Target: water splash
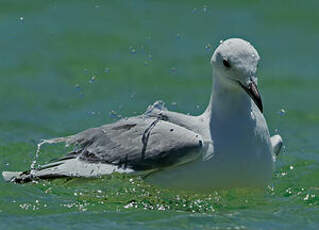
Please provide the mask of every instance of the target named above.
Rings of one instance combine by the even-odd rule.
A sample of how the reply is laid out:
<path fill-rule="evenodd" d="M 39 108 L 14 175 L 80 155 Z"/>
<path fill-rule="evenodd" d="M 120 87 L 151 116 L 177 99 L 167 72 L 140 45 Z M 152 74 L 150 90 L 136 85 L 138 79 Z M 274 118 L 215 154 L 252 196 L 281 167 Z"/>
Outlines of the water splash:
<path fill-rule="evenodd" d="M 149 115 L 156 111 L 157 110 L 162 111 L 166 111 L 168 110 L 165 105 L 165 102 L 161 101 L 163 100 L 160 100 L 156 101 L 151 105 L 148 106 L 144 114 L 145 115 Z"/>
<path fill-rule="evenodd" d="M 41 146 L 46 143 L 46 140 L 42 140 L 41 142 L 37 144 L 37 149 L 35 153 L 35 158 L 32 162 L 30 167 L 31 171 L 31 175 L 39 166 L 38 164 L 37 166 L 37 161 L 39 157 L 39 154 L 41 150 Z"/>
<path fill-rule="evenodd" d="M 109 112 L 109 117 L 113 119 L 121 119 L 122 117 L 122 115 L 118 114 L 116 111 L 112 110 Z"/>
<path fill-rule="evenodd" d="M 41 140 L 41 142 L 37 144 L 37 149 L 35 153 L 35 157 L 30 166 L 30 174 L 33 175 L 37 171 L 40 166 L 38 163 L 39 156 L 41 149 L 41 147 L 45 144 L 54 144 L 58 143 L 65 142 L 66 139 L 62 137 L 61 138 L 47 139 L 45 139 Z M 67 148 L 67 145 L 66 146 Z"/>

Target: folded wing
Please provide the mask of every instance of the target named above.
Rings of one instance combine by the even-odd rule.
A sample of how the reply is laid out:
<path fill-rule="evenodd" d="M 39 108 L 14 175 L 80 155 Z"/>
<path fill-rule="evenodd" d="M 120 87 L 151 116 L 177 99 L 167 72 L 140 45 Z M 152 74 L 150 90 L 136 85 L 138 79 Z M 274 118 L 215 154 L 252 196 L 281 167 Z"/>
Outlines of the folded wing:
<path fill-rule="evenodd" d="M 96 128 L 89 129 L 71 136 L 53 139 L 46 142 L 53 143 L 64 142 L 68 145 L 74 145 L 74 150 L 58 160 L 49 164 L 43 166 L 39 169 L 32 172 L 28 171 L 20 174 L 11 174 L 6 172 L 10 179 L 19 182 L 19 175 L 24 175 L 24 178 L 53 178 L 67 176 L 85 176 L 85 177 L 109 174 L 115 171 L 123 172 L 144 171 L 161 168 L 175 166 L 195 160 L 200 156 L 203 145 L 203 141 L 201 136 L 187 129 L 159 118 L 144 116 L 138 116 L 122 120 Z M 28 179 L 21 180 L 27 181 Z"/>

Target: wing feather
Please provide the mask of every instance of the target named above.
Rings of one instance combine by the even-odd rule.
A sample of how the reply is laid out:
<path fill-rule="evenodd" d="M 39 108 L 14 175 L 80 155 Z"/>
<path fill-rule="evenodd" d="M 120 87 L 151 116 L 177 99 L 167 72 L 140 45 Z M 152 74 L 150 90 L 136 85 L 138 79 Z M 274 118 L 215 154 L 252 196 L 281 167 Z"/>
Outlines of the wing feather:
<path fill-rule="evenodd" d="M 74 135 L 66 138 L 65 140 L 68 145 L 75 145 L 77 149 L 63 158 L 72 157 L 78 157 L 83 161 L 95 163 L 105 163 L 117 165 L 123 167 L 128 167 L 137 170 L 142 170 L 170 166 L 199 157 L 203 142 L 201 136 L 187 129 L 164 120 L 158 118 L 143 116 L 138 116 L 122 120 L 96 128 L 89 129 Z"/>

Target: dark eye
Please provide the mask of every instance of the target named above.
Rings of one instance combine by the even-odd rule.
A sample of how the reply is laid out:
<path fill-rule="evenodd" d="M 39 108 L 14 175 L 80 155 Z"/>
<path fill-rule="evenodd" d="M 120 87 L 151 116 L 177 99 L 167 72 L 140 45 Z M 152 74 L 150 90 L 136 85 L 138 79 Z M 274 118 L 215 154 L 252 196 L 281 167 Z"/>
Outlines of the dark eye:
<path fill-rule="evenodd" d="M 223 60 L 223 63 L 226 68 L 230 68 L 231 67 L 230 63 L 226 60 Z"/>

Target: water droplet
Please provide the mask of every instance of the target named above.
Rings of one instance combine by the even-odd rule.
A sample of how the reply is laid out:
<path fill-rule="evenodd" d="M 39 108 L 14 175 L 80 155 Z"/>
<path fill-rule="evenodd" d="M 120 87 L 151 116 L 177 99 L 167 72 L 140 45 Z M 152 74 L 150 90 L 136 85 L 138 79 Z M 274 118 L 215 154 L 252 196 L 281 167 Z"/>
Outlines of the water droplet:
<path fill-rule="evenodd" d="M 110 72 L 110 68 L 106 67 L 104 70 L 105 73 L 109 73 Z"/>
<path fill-rule="evenodd" d="M 207 11 L 207 5 L 204 5 L 203 8 L 203 12 L 206 13 Z"/>
<path fill-rule="evenodd" d="M 212 48 L 211 44 L 209 43 L 205 45 L 205 49 L 209 52 Z"/>
<path fill-rule="evenodd" d="M 220 43 L 221 45 L 224 41 L 225 40 L 220 40 L 219 44 Z"/>
<path fill-rule="evenodd" d="M 135 97 L 136 93 L 137 92 L 132 92 L 130 96 L 131 99 Z"/>
<path fill-rule="evenodd" d="M 84 95 L 81 88 L 79 84 L 77 84 L 74 86 L 77 91 L 79 91 L 80 95 L 80 97 L 84 97 Z"/>
<path fill-rule="evenodd" d="M 285 108 L 284 110 L 283 108 L 279 110 L 278 114 L 281 116 L 285 116 L 286 114 Z"/>
<path fill-rule="evenodd" d="M 96 79 L 96 76 L 94 74 L 89 81 L 90 84 L 94 83 Z"/>
<path fill-rule="evenodd" d="M 176 67 L 171 67 L 170 70 L 170 72 L 175 73 L 176 71 Z"/>
<path fill-rule="evenodd" d="M 117 111 L 116 113 L 113 109 L 110 113 L 109 111 L 109 116 L 114 119 L 118 119 L 122 118 L 122 116 L 118 114 L 117 115 Z"/>
<path fill-rule="evenodd" d="M 21 16 L 19 19 L 20 21 L 24 21 L 24 17 Z"/>
<path fill-rule="evenodd" d="M 309 198 L 309 194 L 306 194 L 306 195 L 303 200 L 307 201 Z"/>
<path fill-rule="evenodd" d="M 164 102 L 160 100 L 155 102 L 151 105 L 149 105 L 144 114 L 151 114 L 154 110 L 167 111 L 167 108 L 165 106 L 165 102 Z"/>
<path fill-rule="evenodd" d="M 131 202 L 123 207 L 126 209 L 134 207 L 134 203 L 136 202 Z"/>
<path fill-rule="evenodd" d="M 136 54 L 136 49 L 134 47 L 130 46 L 129 49 L 131 54 Z"/>

